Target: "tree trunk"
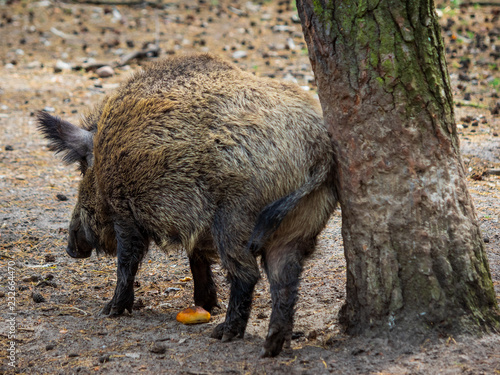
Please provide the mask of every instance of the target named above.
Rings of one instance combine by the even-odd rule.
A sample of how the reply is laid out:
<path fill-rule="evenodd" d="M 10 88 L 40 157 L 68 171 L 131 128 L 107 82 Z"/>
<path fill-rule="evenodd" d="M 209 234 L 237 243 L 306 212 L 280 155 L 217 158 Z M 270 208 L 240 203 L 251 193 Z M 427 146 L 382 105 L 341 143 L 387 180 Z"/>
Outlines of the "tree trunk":
<path fill-rule="evenodd" d="M 339 162 L 339 179 L 343 224 L 342 229 L 347 267 L 347 297 L 339 318 L 349 333 L 393 331 L 410 336 L 434 327 L 453 333 L 499 326 L 498 308 L 479 227 L 471 198 L 467 190 L 454 119 L 453 102 L 440 31 L 432 0 L 298 0 L 297 5 L 317 82 L 326 124 L 331 134 Z"/>

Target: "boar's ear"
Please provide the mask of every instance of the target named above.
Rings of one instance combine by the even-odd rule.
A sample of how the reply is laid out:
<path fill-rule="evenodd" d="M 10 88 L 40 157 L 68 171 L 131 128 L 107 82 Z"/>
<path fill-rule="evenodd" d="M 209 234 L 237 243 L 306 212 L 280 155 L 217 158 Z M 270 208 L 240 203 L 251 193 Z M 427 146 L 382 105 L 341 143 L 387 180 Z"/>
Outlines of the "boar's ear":
<path fill-rule="evenodd" d="M 49 145 L 49 149 L 57 153 L 64 152 L 63 161 L 69 164 L 76 162 L 80 162 L 82 169 L 86 169 L 87 166 L 92 163 L 93 137 L 93 133 L 47 113 L 40 110 L 37 114 L 38 126 L 39 131 L 50 141 Z"/>

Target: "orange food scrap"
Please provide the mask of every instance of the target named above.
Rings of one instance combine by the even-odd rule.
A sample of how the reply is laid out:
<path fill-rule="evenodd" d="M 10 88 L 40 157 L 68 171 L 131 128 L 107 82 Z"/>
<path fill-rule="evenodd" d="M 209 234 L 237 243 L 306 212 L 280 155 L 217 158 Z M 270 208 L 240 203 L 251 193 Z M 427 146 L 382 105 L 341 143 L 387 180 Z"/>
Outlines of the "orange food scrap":
<path fill-rule="evenodd" d="M 177 314 L 176 320 L 184 324 L 196 324 L 205 323 L 209 322 L 210 318 L 210 313 L 201 307 L 199 306 L 190 307 L 185 309 Z"/>

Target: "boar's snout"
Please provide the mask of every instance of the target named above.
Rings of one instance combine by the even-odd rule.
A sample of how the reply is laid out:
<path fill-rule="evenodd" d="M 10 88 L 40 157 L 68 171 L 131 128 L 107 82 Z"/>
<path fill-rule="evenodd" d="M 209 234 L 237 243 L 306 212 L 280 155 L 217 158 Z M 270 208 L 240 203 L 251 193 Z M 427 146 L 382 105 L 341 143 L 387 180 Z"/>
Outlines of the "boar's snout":
<path fill-rule="evenodd" d="M 84 230 L 81 227 L 76 230 L 70 230 L 68 245 L 66 250 L 69 255 L 74 258 L 87 258 L 91 256 L 92 251 L 93 247 L 89 244 L 85 236 Z"/>

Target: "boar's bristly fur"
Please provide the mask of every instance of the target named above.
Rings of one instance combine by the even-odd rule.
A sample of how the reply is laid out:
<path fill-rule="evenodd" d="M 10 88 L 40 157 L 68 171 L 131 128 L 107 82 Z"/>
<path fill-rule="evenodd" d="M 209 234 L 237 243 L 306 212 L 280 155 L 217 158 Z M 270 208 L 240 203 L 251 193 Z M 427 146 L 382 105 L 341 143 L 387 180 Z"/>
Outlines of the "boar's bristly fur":
<path fill-rule="evenodd" d="M 171 58 L 155 63 L 133 76 L 85 117 L 81 128 L 45 113 L 39 113 L 39 128 L 50 141 L 53 150 L 65 153 L 67 162 L 79 162 L 83 175 L 69 231 L 68 254 L 74 257 L 90 256 L 92 249 L 118 255 L 117 284 L 114 296 L 103 310 L 103 314 L 116 315 L 132 309 L 134 297 L 133 282 L 139 265 L 153 240 L 163 250 L 181 246 L 187 250 L 193 275 L 195 303 L 210 311 L 218 302 L 210 264 L 218 257 L 228 273 L 231 291 L 225 322 L 216 327 L 212 336 L 224 341 L 243 336 L 250 312 L 253 290 L 260 274 L 256 257 L 260 256 L 271 285 L 273 305 L 268 334 L 261 356 L 276 356 L 285 342 L 290 340 L 299 279 L 304 259 L 314 250 L 317 235 L 324 227 L 337 202 L 335 184 L 336 166 L 332 148 L 317 102 L 297 86 L 254 76 L 212 55 L 201 54 Z"/>

